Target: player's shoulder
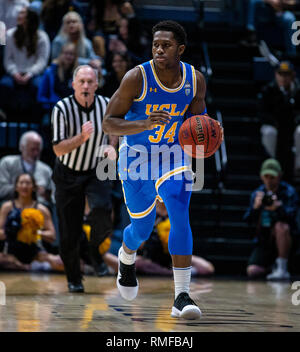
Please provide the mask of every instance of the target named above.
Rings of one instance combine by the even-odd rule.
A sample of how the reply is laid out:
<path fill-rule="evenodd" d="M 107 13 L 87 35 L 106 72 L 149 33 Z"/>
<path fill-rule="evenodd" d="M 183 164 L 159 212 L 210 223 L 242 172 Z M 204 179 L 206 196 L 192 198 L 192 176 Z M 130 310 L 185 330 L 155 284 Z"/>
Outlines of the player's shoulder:
<path fill-rule="evenodd" d="M 137 65 L 128 71 L 125 75 L 122 81 L 128 82 L 132 82 L 134 83 L 138 82 L 139 83 L 143 81 L 143 77 L 147 76 L 146 75 L 146 70 L 148 65 L 149 66 L 151 65 L 151 61 L 147 61 Z"/>
<path fill-rule="evenodd" d="M 205 81 L 205 77 L 204 77 L 203 73 L 198 70 L 195 69 L 195 71 L 194 69 L 197 80 L 201 81 L 199 82 Z"/>
<path fill-rule="evenodd" d="M 206 80 L 203 74 L 198 70 L 195 70 L 194 68 L 194 72 L 196 84 L 196 91 L 195 95 L 199 97 L 200 95 L 201 97 L 205 96 L 206 88 Z"/>
<path fill-rule="evenodd" d="M 140 81 L 142 78 L 142 73 L 141 68 L 140 66 L 142 65 L 138 65 L 128 71 L 125 75 L 123 79 L 125 81 L 131 82 Z"/>
<path fill-rule="evenodd" d="M 121 83 L 119 89 L 120 90 L 127 95 L 129 94 L 133 97 L 137 97 L 140 93 L 143 85 L 143 76 L 141 70 L 139 66 L 135 66 L 135 67 L 128 71 L 123 78 Z"/>

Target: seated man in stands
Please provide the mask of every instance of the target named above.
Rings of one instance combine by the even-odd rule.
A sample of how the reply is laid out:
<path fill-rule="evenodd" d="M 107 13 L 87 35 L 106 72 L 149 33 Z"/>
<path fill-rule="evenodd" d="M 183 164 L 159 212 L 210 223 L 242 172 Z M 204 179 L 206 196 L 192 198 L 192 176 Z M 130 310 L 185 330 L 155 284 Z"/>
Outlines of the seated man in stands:
<path fill-rule="evenodd" d="M 288 271 L 288 259 L 293 236 L 296 232 L 296 218 L 298 203 L 298 198 L 296 190 L 289 184 L 281 180 L 282 170 L 278 161 L 274 159 L 268 159 L 263 162 L 260 173 L 263 184 L 251 194 L 250 206 L 244 216 L 244 220 L 256 227 L 255 248 L 252 253 L 248 262 L 247 273 L 250 278 L 263 276 L 269 272 L 276 258 L 276 262 L 271 273 L 266 276 L 267 280 L 280 280 L 289 279 L 290 275 Z"/>
<path fill-rule="evenodd" d="M 283 61 L 277 67 L 275 73 L 275 79 L 264 87 L 259 95 L 259 109 L 258 113 L 262 124 L 261 130 L 262 136 L 262 143 L 270 157 L 278 159 L 285 171 L 285 180 L 288 181 L 292 180 L 294 168 L 296 173 L 300 173 L 300 85 L 295 72 L 294 67 L 289 61 Z M 295 159 L 292 149 L 294 145 L 295 149 Z"/>
<path fill-rule="evenodd" d="M 12 199 L 13 195 L 14 195 L 15 181 L 18 175 L 24 172 L 27 172 L 31 174 L 35 177 L 37 185 L 37 191 L 38 201 L 50 207 L 52 203 L 51 194 L 54 188 L 52 180 L 52 169 L 46 164 L 39 160 L 41 152 L 43 148 L 43 141 L 40 135 L 34 131 L 27 131 L 21 137 L 19 143 L 19 148 L 22 155 L 9 155 L 0 159 L 0 201 Z"/>

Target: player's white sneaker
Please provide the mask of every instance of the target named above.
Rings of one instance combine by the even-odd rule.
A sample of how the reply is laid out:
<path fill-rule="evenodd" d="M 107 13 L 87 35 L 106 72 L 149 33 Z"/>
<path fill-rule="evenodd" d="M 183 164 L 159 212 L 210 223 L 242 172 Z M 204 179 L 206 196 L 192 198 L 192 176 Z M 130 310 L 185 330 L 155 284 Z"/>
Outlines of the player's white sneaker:
<path fill-rule="evenodd" d="M 131 265 L 127 265 L 121 262 L 120 259 L 120 252 L 121 248 L 120 248 L 118 256 L 118 267 L 117 286 L 120 293 L 122 297 L 123 298 L 130 301 L 136 298 L 138 292 L 138 288 L 139 286 L 138 281 L 136 277 L 135 263 Z"/>
<path fill-rule="evenodd" d="M 266 276 L 267 280 L 289 280 L 290 278 L 290 273 L 287 271 L 280 268 L 276 268 L 268 275 Z"/>
<path fill-rule="evenodd" d="M 177 297 L 172 308 L 171 316 L 186 319 L 192 319 L 190 320 L 198 319 L 201 317 L 202 313 L 201 311 L 194 301 L 189 297 L 188 293 L 184 292 L 181 292 Z"/>

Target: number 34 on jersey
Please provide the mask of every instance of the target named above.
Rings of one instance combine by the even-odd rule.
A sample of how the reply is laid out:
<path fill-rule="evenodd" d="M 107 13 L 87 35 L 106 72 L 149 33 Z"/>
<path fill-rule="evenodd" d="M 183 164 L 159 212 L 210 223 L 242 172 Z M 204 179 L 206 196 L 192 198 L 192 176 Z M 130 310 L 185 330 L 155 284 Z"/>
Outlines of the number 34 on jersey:
<path fill-rule="evenodd" d="M 152 128 L 154 129 L 159 128 L 155 131 L 155 135 L 150 135 L 148 138 L 151 143 L 158 143 L 163 139 L 167 139 L 166 143 L 174 143 L 174 137 L 176 133 L 177 126 L 179 121 L 175 121 L 169 128 L 169 125 L 156 125 Z M 147 104 L 146 107 L 146 115 L 149 116 L 152 108 L 152 111 L 160 110 L 164 110 L 169 112 L 170 116 L 184 116 L 187 110 L 189 105 L 187 104 L 185 107 L 183 111 L 180 111 L 176 110 L 177 106 L 177 104 L 163 104 L 159 105 L 157 104 L 153 105 L 151 104 Z"/>

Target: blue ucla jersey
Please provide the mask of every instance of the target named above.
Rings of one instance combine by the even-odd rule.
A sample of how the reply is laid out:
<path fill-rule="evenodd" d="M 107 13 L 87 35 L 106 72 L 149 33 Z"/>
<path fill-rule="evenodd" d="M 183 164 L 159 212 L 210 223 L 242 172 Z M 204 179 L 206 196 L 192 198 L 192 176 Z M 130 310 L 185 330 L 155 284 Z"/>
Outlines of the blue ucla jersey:
<path fill-rule="evenodd" d="M 151 112 L 157 110 L 164 110 L 169 112 L 171 117 L 169 124 L 155 126 L 152 130 L 146 130 L 140 133 L 132 135 L 128 135 L 124 137 L 123 143 L 138 150 L 138 145 L 142 145 L 144 151 L 145 147 L 149 153 L 152 145 L 166 145 L 171 146 L 175 144 L 179 144 L 178 137 L 179 130 L 184 120 L 185 113 L 188 109 L 189 105 L 196 94 L 196 76 L 194 67 L 184 62 L 180 62 L 182 75 L 182 81 L 179 87 L 172 89 L 165 87 L 160 81 L 156 74 L 153 59 L 138 66 L 141 71 L 143 79 L 143 86 L 142 91 L 139 97 L 135 99 L 130 109 L 125 117 L 126 120 L 131 121 L 147 119 Z"/>

